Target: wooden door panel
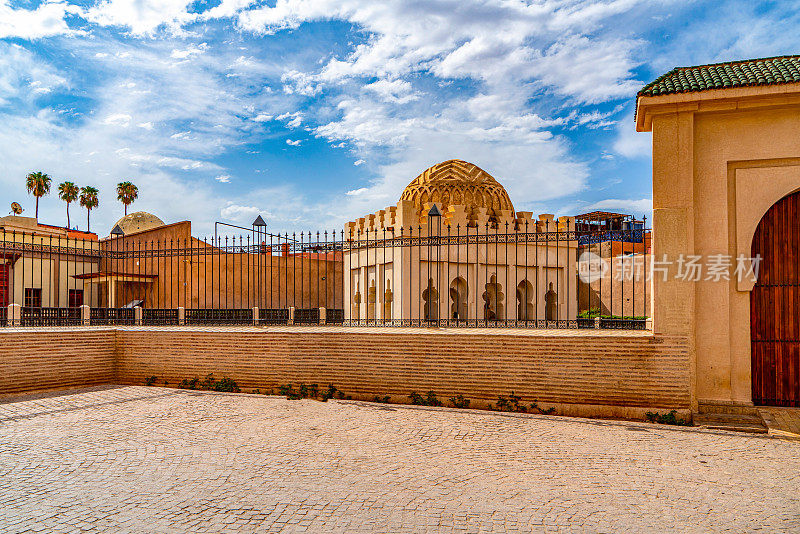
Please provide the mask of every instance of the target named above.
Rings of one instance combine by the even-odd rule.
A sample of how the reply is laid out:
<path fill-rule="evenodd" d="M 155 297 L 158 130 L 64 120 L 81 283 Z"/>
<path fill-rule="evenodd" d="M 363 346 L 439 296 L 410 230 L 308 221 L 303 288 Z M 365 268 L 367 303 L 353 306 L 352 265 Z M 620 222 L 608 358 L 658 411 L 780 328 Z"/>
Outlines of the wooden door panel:
<path fill-rule="evenodd" d="M 751 358 L 753 402 L 757 404 L 800 407 L 800 193 L 795 193 L 780 200 L 764 215 L 757 228 L 752 245 L 752 256 L 761 255 L 761 261 L 758 280 L 751 294 Z"/>

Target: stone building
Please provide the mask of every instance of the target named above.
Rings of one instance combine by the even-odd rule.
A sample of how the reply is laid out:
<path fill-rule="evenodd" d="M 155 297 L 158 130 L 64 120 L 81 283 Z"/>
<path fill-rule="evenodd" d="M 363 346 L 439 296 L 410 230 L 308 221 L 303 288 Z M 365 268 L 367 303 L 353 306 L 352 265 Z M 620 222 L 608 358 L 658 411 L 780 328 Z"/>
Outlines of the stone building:
<path fill-rule="evenodd" d="M 574 218 L 546 214 L 534 219 L 530 212 L 516 212 L 508 193 L 497 180 L 474 164 L 459 160 L 448 160 L 426 169 L 406 187 L 397 204 L 347 224 L 345 230 L 344 269 L 345 318 L 351 321 L 391 321 L 395 324 L 419 321 L 547 321 L 574 319 L 576 315 L 576 299 L 567 297 L 575 293 L 575 261 L 577 242 L 574 238 Z"/>
<path fill-rule="evenodd" d="M 98 239 L 96 234 L 39 223 L 35 218 L 10 215 L 0 218 L 0 307 L 16 304 L 29 307 L 73 307 L 85 304 L 97 306 L 96 295 L 92 293 L 91 288 L 76 276 L 98 271 Z"/>
<path fill-rule="evenodd" d="M 658 259 L 671 262 L 664 276 L 654 276 L 654 334 L 688 340 L 690 380 L 693 411 L 728 409 L 741 412 L 756 403 L 800 407 L 800 216 L 800 55 L 675 68 L 642 89 L 637 97 L 636 130 L 652 132 L 654 233 L 653 252 Z M 731 262 L 728 277 L 707 277 L 688 281 L 680 276 L 680 256 L 700 257 L 704 263 L 723 260 Z M 756 279 L 735 274 L 738 267 L 750 270 L 756 257 L 760 257 Z"/>

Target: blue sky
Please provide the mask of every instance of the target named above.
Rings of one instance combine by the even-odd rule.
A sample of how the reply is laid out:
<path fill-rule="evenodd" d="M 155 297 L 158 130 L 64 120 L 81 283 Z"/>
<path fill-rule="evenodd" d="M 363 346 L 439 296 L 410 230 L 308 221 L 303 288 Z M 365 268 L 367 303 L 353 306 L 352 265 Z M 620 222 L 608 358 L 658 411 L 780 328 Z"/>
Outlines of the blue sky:
<path fill-rule="evenodd" d="M 133 209 L 152 212 L 168 222 L 191 219 L 197 235 L 212 231 L 215 220 L 248 225 L 260 212 L 274 231 L 336 228 L 346 221 L 395 203 L 405 185 L 429 165 L 455 157 L 479 165 L 506 185 L 517 210 L 564 215 L 600 208 L 648 215 L 651 204 L 649 134 L 635 133 L 632 118 L 636 90 L 672 67 L 800 52 L 800 2 L 623 0 L 590 1 L 570 0 L 277 0 L 166 0 L 36 1 L 0 0 L 0 210 L 19 200 L 31 215 L 34 203 L 24 190 L 24 175 L 34 170 L 101 189 L 100 206 L 93 214 L 93 228 L 105 234 L 123 211 L 114 194 L 115 183 L 131 179 L 141 191 Z M 64 205 L 54 193 L 41 201 L 40 220 L 65 225 Z M 85 218 L 72 208 L 82 229 Z"/>

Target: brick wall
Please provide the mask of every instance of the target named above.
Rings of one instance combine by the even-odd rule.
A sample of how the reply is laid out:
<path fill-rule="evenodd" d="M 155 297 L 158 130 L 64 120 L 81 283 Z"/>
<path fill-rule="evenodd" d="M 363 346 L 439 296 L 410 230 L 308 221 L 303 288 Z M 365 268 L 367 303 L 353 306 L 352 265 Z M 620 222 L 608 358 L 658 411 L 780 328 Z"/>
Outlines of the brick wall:
<path fill-rule="evenodd" d="M 53 335 L 44 331 L 21 335 L 26 356 L 13 365 L 15 372 L 36 372 L 29 378 L 19 378 L 15 389 L 57 387 L 60 380 L 81 374 L 88 382 L 81 384 L 71 381 L 67 386 L 111 382 L 140 385 L 151 375 L 174 386 L 182 379 L 214 373 L 215 377 L 232 376 L 244 391 L 276 389 L 281 383 L 332 384 L 357 399 L 371 400 L 376 395 L 390 395 L 395 402 L 407 402 L 409 393 L 433 390 L 442 400 L 459 393 L 473 400 L 473 406 L 479 407 L 513 391 L 528 402 L 536 398 L 543 407 L 555 406 L 560 413 L 573 415 L 639 417 L 649 409 L 678 409 L 685 414 L 689 409 L 688 349 L 681 339 L 638 335 L 525 335 L 460 333 L 395 333 L 324 332 L 319 329 L 274 331 L 239 329 L 207 330 L 177 329 L 117 329 L 114 333 L 69 331 L 72 348 L 53 345 Z M 115 340 L 115 375 L 107 372 Z M 0 393 L 7 393 L 8 372 L 0 381 Z M 107 344 L 102 350 L 89 348 Z"/>
<path fill-rule="evenodd" d="M 10 394 L 43 390 L 81 387 L 115 383 L 115 331 L 110 329 L 79 330 L 75 329 L 53 330 L 0 331 L 0 396 Z"/>

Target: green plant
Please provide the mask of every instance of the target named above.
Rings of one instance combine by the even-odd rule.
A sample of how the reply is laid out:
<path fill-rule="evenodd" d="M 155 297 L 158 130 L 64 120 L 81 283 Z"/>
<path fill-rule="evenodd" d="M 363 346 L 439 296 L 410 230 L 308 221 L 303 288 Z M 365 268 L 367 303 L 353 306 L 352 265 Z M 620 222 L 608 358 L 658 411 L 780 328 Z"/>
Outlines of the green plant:
<path fill-rule="evenodd" d="M 337 388 L 331 384 L 330 383 L 326 390 L 322 392 L 321 400 L 324 402 L 332 398 L 334 398 L 337 391 Z"/>
<path fill-rule="evenodd" d="M 587 319 L 593 319 L 598 317 L 602 319 L 611 319 L 634 320 L 643 320 L 647 319 L 647 316 L 621 315 L 602 314 L 600 308 L 590 308 L 590 309 L 582 311 L 578 313 L 578 318 Z"/>
<path fill-rule="evenodd" d="M 373 400 L 373 402 L 380 403 L 389 403 L 390 401 L 390 396 L 388 395 L 381 397 L 380 397 L 376 395 Z"/>
<path fill-rule="evenodd" d="M 540 413 L 546 415 L 551 415 L 555 413 L 556 411 L 555 407 L 550 407 L 549 409 L 543 410 L 540 409 Z"/>
<path fill-rule="evenodd" d="M 188 389 L 193 390 L 198 389 L 198 385 L 200 381 L 199 377 L 195 377 L 191 379 L 184 379 L 179 383 L 177 387 L 181 389 Z"/>
<path fill-rule="evenodd" d="M 241 390 L 233 379 L 227 377 L 217 380 L 213 377 L 213 373 L 210 373 L 201 381 L 199 377 L 195 377 L 191 379 L 182 379 L 176 387 L 183 389 L 198 390 L 208 390 L 222 392 L 240 392 Z M 165 385 L 168 383 L 165 380 Z"/>
<path fill-rule="evenodd" d="M 215 391 L 224 392 L 232 392 L 237 393 L 241 391 L 236 383 L 232 378 L 224 377 L 212 385 L 211 389 Z"/>
<path fill-rule="evenodd" d="M 279 386 L 279 395 L 285 395 L 288 400 L 298 400 L 303 398 L 300 393 L 294 390 L 291 383 Z"/>
<path fill-rule="evenodd" d="M 437 397 L 434 391 L 428 391 L 424 396 L 419 394 L 416 392 L 412 392 L 409 396 L 410 401 L 414 405 L 433 406 L 442 406 L 443 404 Z"/>
<path fill-rule="evenodd" d="M 155 376 L 150 376 L 145 379 L 145 386 L 150 386 L 154 385 L 157 380 L 157 377 Z"/>
<path fill-rule="evenodd" d="M 521 397 L 516 395 L 512 392 L 508 397 L 502 396 L 498 396 L 498 400 L 495 407 L 491 404 L 487 405 L 489 410 L 507 412 L 515 412 L 526 413 L 528 409 L 525 405 L 520 404 Z"/>
<path fill-rule="evenodd" d="M 455 396 L 448 399 L 453 407 L 458 408 L 464 409 L 469 408 L 470 400 L 466 398 L 463 395 L 459 394 Z"/>
<path fill-rule="evenodd" d="M 678 418 L 676 409 L 671 411 L 663 415 L 657 412 L 646 412 L 645 417 L 648 422 L 668 425 L 685 426 L 689 425 L 688 421 L 682 418 Z"/>

